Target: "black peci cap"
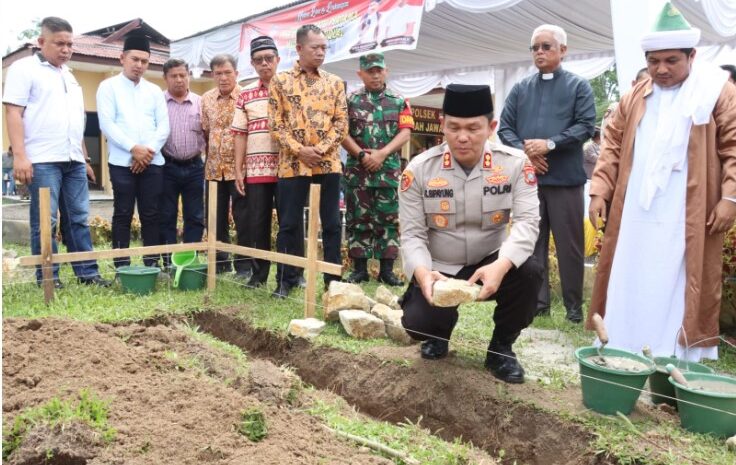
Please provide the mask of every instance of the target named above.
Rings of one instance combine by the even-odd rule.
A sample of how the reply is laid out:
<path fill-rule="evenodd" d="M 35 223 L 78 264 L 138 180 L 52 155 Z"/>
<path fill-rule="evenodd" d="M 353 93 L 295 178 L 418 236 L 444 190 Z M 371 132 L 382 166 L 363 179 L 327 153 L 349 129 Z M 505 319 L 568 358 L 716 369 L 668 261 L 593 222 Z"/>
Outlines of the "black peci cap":
<path fill-rule="evenodd" d="M 451 84 L 446 87 L 442 111 L 443 114 L 458 117 L 473 117 L 487 115 L 493 112 L 493 107 L 489 85 L 473 85 Z"/>

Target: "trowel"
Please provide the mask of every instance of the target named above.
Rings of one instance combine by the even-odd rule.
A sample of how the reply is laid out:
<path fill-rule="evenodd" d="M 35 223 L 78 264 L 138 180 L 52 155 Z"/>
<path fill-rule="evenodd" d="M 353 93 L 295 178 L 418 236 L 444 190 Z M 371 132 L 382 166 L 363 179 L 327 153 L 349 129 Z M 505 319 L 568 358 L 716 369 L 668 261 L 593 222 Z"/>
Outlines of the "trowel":
<path fill-rule="evenodd" d="M 601 316 L 597 313 L 592 316 L 592 322 L 593 326 L 601 345 L 597 347 L 598 359 L 594 358 L 593 362 L 601 366 L 607 367 L 608 363 L 602 354 L 602 350 L 608 342 L 608 337 L 604 322 Z"/>
<path fill-rule="evenodd" d="M 672 364 L 668 363 L 665 368 L 670 375 L 674 381 L 685 387 L 690 387 L 688 382 L 680 370 Z"/>

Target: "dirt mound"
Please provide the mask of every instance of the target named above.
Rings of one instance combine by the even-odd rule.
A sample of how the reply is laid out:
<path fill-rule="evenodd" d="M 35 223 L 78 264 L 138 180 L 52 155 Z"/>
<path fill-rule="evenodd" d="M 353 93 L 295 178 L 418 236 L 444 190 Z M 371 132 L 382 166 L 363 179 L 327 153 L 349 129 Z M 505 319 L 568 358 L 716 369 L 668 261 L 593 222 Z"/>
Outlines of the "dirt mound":
<path fill-rule="evenodd" d="M 86 465 L 90 459 L 94 458 L 103 445 L 100 435 L 84 423 L 74 422 L 63 426 L 59 425 L 52 427 L 45 425 L 39 425 L 30 431 L 24 439 L 22 446 L 13 453 L 7 465 Z"/>
<path fill-rule="evenodd" d="M 422 424 L 449 441 L 461 437 L 497 456 L 503 448 L 507 460 L 538 465 L 572 465 L 600 462 L 589 450 L 590 433 L 548 410 L 582 411 L 579 389 L 552 391 L 529 384 L 519 386 L 502 383 L 481 370 L 467 367 L 467 363 L 452 356 L 442 361 L 426 361 L 418 357 L 417 347 L 395 348 L 356 356 L 331 348 L 312 346 L 300 339 L 289 340 L 264 330 L 253 329 L 232 313 L 201 312 L 193 315 L 193 319 L 204 331 L 276 363 L 293 366 L 301 378 L 321 389 L 330 389 L 364 412 L 374 417 L 395 422 L 422 420 Z"/>
<path fill-rule="evenodd" d="M 339 439 L 322 429 L 320 423 L 309 415 L 282 406 L 294 376 L 264 361 L 244 364 L 232 356 L 193 339 L 179 329 L 164 326 L 155 321 L 135 325 L 115 326 L 54 319 L 34 320 L 4 319 L 3 330 L 4 423 L 7 427 L 23 409 L 40 405 L 56 397 L 68 399 L 84 388 L 109 402 L 109 424 L 117 430 L 116 439 L 100 448 L 77 427 L 66 426 L 61 434 L 56 430 L 34 428 L 25 438 L 21 448 L 11 455 L 10 463 L 45 463 L 34 450 L 50 451 L 57 464 L 251 464 L 383 464 L 390 463 Z M 241 412 L 255 407 L 263 412 L 268 424 L 268 437 L 260 442 L 252 442 L 236 431 Z"/>

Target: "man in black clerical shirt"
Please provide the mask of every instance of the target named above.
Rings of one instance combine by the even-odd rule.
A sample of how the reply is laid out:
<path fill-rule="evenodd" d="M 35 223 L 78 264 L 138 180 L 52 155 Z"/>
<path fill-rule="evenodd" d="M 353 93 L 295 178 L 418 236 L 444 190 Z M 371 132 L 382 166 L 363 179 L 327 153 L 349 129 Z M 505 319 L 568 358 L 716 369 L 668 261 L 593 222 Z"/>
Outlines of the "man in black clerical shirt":
<path fill-rule="evenodd" d="M 563 69 L 560 64 L 567 51 L 567 36 L 562 28 L 552 25 L 542 25 L 533 31 L 530 49 L 535 65 L 540 71 L 515 84 L 505 102 L 500 122 L 499 137 L 504 144 L 524 150 L 537 174 L 540 205 L 540 231 L 534 254 L 545 267 L 545 280 L 539 292 L 537 315 L 550 313 L 550 294 L 548 268 L 549 238 L 551 231 L 554 236 L 567 319 L 576 323 L 582 321 L 582 296 L 584 267 L 583 192 L 586 176 L 583 167 L 583 143 L 593 135 L 596 115 L 592 88 L 586 80 Z"/>

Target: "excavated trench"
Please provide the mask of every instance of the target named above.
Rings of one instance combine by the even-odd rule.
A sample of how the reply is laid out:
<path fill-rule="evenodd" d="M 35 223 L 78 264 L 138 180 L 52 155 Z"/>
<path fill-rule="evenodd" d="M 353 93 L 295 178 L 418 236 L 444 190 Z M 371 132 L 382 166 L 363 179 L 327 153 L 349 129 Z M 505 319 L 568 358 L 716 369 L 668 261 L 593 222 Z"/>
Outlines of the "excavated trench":
<path fill-rule="evenodd" d="M 373 355 L 346 353 L 337 349 L 315 346 L 302 339 L 288 339 L 271 331 L 253 328 L 233 314 L 220 312 L 204 311 L 191 316 L 192 321 L 203 331 L 261 358 L 293 367 L 304 381 L 320 389 L 331 389 L 362 412 L 378 419 L 393 422 L 418 421 L 438 436 L 450 442 L 460 437 L 496 456 L 503 455 L 503 462 L 536 465 L 588 465 L 614 463 L 593 453 L 589 444 L 592 438 L 590 432 L 550 411 L 533 405 L 538 397 L 550 397 L 541 388 L 529 385 L 511 386 L 495 381 L 484 371 L 442 361 L 436 362 L 394 363 Z"/>

